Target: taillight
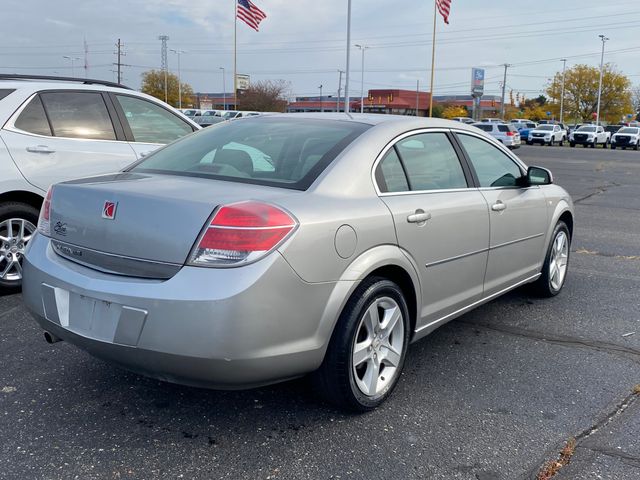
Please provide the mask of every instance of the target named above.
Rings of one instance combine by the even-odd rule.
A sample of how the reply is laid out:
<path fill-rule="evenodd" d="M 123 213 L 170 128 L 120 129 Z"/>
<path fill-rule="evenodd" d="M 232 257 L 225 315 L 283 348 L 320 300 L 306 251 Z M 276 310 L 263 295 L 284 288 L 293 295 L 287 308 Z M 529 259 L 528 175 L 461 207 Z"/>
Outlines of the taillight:
<path fill-rule="evenodd" d="M 509 131 L 507 133 L 506 131 L 506 136 L 510 137 L 515 136 L 515 132 Z"/>
<path fill-rule="evenodd" d="M 293 232 L 298 223 L 290 214 L 275 206 L 253 201 L 248 201 L 222 206 L 217 210 L 209 225 L 201 235 L 190 256 L 189 263 L 193 265 L 204 266 L 233 266 L 245 264 L 260 259 L 271 251 Z"/>
<path fill-rule="evenodd" d="M 39 217 L 38 222 L 38 230 L 42 235 L 50 236 L 51 233 L 50 224 L 51 204 L 54 186 L 50 186 L 48 190 L 41 208 Z"/>

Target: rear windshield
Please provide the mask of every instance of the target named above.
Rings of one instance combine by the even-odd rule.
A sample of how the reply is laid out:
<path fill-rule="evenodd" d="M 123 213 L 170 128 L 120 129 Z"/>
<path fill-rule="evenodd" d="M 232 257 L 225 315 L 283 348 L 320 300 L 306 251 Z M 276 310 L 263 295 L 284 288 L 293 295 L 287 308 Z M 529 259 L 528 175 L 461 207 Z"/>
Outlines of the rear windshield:
<path fill-rule="evenodd" d="M 129 171 L 159 173 L 210 178 L 237 182 L 275 186 L 301 190 L 305 190 L 348 144 L 370 127 L 370 125 L 353 122 L 284 118 L 253 117 L 254 118 L 222 123 L 181 139 L 150 155 L 132 167 Z"/>
<path fill-rule="evenodd" d="M 622 128 L 616 133 L 627 134 L 638 134 L 639 130 L 638 128 L 632 128 L 628 127 L 626 128 Z"/>
<path fill-rule="evenodd" d="M 514 125 L 498 125 L 498 130 L 501 132 L 506 132 L 510 131 L 514 132 L 517 131 Z"/>
<path fill-rule="evenodd" d="M 4 98 L 16 90 L 14 89 L 0 89 L 0 100 L 4 99 Z"/>

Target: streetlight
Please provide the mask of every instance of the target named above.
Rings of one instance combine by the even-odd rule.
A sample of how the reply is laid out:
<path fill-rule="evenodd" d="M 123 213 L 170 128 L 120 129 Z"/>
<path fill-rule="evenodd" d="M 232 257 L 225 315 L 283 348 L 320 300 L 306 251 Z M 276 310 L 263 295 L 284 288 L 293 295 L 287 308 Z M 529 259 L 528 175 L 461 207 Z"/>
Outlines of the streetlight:
<path fill-rule="evenodd" d="M 347 27 L 346 50 L 346 59 L 345 82 L 345 89 L 344 112 L 347 113 L 350 111 L 349 83 L 350 81 L 350 62 L 351 20 L 351 10 L 352 0 L 347 0 Z"/>
<path fill-rule="evenodd" d="M 355 47 L 359 48 L 361 51 L 361 59 L 362 57 L 361 66 L 361 100 L 360 113 L 363 113 L 364 100 L 364 66 L 365 50 L 371 47 L 365 45 L 355 44 Z"/>
<path fill-rule="evenodd" d="M 180 56 L 182 53 L 186 53 L 185 51 L 173 49 L 170 49 L 171 52 L 177 54 L 178 64 L 178 77 L 179 109 L 183 108 L 182 107 L 181 94 L 181 83 L 180 62 Z"/>
<path fill-rule="evenodd" d="M 343 70 L 338 70 L 339 74 L 338 92 L 337 97 L 336 112 L 339 113 L 340 111 L 340 102 L 342 87 L 342 76 L 344 72 Z"/>
<path fill-rule="evenodd" d="M 226 102 L 226 95 L 225 76 L 225 68 L 223 67 L 219 67 L 219 68 L 222 72 L 223 95 L 223 110 L 225 110 L 227 109 Z"/>
<path fill-rule="evenodd" d="M 74 77 L 75 77 L 74 62 L 75 61 L 81 59 L 78 57 L 76 57 L 64 55 L 63 58 L 67 59 L 71 61 L 72 75 Z"/>
<path fill-rule="evenodd" d="M 320 96 L 320 112 L 324 112 L 322 97 L 322 92 L 323 86 L 322 84 L 317 88 L 319 88 Z"/>
<path fill-rule="evenodd" d="M 566 63 L 567 59 L 560 59 L 563 63 L 562 82 L 561 90 L 560 109 L 560 123 L 564 125 L 563 119 L 564 109 L 564 105 L 565 83 L 565 79 Z"/>
<path fill-rule="evenodd" d="M 602 42 L 602 49 L 600 67 L 599 83 L 598 92 L 597 106 L 596 119 L 596 125 L 600 125 L 600 113 L 601 97 L 602 89 L 604 60 L 605 42 L 611 40 L 604 35 L 599 35 Z"/>

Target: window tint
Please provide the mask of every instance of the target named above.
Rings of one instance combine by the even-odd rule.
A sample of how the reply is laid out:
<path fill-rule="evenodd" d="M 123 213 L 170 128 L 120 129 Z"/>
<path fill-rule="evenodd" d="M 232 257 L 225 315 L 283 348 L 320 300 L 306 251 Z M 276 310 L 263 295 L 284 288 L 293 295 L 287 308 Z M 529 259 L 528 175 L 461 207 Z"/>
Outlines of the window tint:
<path fill-rule="evenodd" d="M 498 130 L 501 132 L 506 132 L 510 131 L 510 130 L 509 126 L 505 125 L 498 125 Z"/>
<path fill-rule="evenodd" d="M 481 139 L 467 135 L 459 134 L 458 136 L 465 149 L 470 160 L 477 174 L 481 187 L 492 187 L 517 186 L 517 179 L 521 177 L 522 173 L 516 163 L 504 153 L 496 147 Z"/>
<path fill-rule="evenodd" d="M 486 132 L 490 132 L 493 130 L 493 126 L 488 124 L 475 124 L 476 127 Z"/>
<path fill-rule="evenodd" d="M 50 122 L 53 134 L 58 137 L 111 140 L 115 140 L 115 135 L 112 123 L 101 93 L 81 92 L 51 92 L 40 94 Z"/>
<path fill-rule="evenodd" d="M 276 186 L 303 190 L 307 188 L 336 156 L 359 135 L 371 126 L 354 122 L 256 117 L 241 121 L 224 123 L 189 136 L 153 153 L 132 168 L 133 171 L 150 171 L 167 174 L 204 177 L 230 181 Z"/>
<path fill-rule="evenodd" d="M 378 165 L 376 173 L 376 177 L 380 191 L 384 193 L 387 192 L 397 192 L 408 191 L 409 187 L 405 173 L 395 149 L 391 148 L 387 153 L 383 159 Z"/>
<path fill-rule="evenodd" d="M 427 133 L 412 136 L 398 142 L 396 146 L 409 178 L 409 183 L 412 190 L 426 190 L 439 189 L 466 188 L 467 184 L 458 156 L 445 133 Z"/>
<path fill-rule="evenodd" d="M 122 108 L 134 138 L 135 142 L 162 144 L 167 144 L 193 131 L 192 127 L 177 116 L 157 105 L 149 101 L 129 96 L 121 95 L 116 95 L 117 100 Z"/>
<path fill-rule="evenodd" d="M 15 122 L 15 127 L 21 130 L 34 134 L 50 136 L 51 134 L 51 130 L 45 114 L 43 106 L 39 96 L 36 96 L 23 110 Z"/>

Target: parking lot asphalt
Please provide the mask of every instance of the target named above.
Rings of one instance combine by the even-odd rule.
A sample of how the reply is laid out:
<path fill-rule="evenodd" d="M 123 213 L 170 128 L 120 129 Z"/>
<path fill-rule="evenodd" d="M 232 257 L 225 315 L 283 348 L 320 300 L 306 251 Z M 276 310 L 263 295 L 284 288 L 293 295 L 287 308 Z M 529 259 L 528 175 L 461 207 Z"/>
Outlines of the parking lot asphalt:
<path fill-rule="evenodd" d="M 577 439 L 571 460 L 554 479 L 640 479 L 640 394 L 633 394 L 640 377 L 640 152 L 562 147 L 524 146 L 516 152 L 526 163 L 551 168 L 557 183 L 567 188 L 576 203 L 576 224 L 567 283 L 560 296 L 545 300 L 531 296 L 526 289 L 518 289 L 444 326 L 410 348 L 403 377 L 394 395 L 379 410 L 363 415 L 346 415 L 316 401 L 304 379 L 255 390 L 235 392 L 208 391 L 158 382 L 114 368 L 63 342 L 49 346 L 17 295 L 0 297 L 0 479 L 148 479 L 159 478 L 306 479 L 464 479 L 485 480 L 534 479 L 546 461 L 555 461 L 567 440 Z"/>

